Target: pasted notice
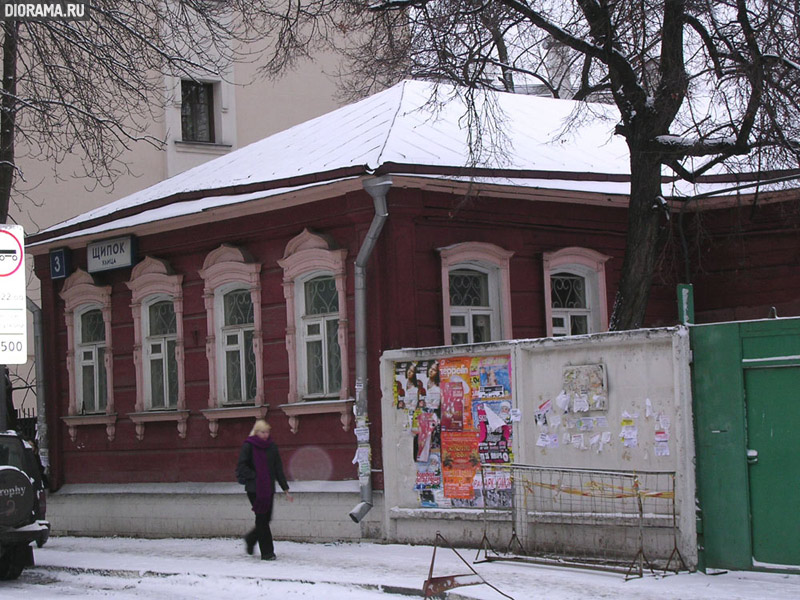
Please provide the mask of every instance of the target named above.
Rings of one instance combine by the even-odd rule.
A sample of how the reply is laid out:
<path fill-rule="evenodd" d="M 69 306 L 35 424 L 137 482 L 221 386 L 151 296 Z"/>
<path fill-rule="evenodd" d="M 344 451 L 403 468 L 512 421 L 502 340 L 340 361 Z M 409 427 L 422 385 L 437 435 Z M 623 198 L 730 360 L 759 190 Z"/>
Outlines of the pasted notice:
<path fill-rule="evenodd" d="M 567 396 L 574 412 L 584 412 L 592 410 L 606 410 L 608 403 L 608 395 L 605 365 L 601 364 L 588 365 L 566 366 L 563 371 L 563 393 Z"/>

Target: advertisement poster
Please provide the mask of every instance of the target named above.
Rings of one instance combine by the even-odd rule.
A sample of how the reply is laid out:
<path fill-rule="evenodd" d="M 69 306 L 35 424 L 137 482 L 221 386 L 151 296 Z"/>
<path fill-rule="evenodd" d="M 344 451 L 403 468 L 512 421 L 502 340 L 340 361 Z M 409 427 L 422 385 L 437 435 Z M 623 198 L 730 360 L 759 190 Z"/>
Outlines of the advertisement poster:
<path fill-rule="evenodd" d="M 478 432 L 453 432 L 443 431 L 442 436 L 442 468 L 444 496 L 449 498 L 470 499 L 474 498 L 474 490 L 473 479 L 480 465 L 480 461 L 478 453 Z"/>
<path fill-rule="evenodd" d="M 509 464 L 513 462 L 512 439 L 511 404 L 507 399 L 500 401 L 473 401 L 473 420 L 477 425 L 479 436 L 479 455 L 482 464 Z"/>
<path fill-rule="evenodd" d="M 472 371 L 472 379 L 476 389 L 475 397 L 483 400 L 506 399 L 511 399 L 511 366 L 510 355 L 482 357 L 473 360 Z"/>
<path fill-rule="evenodd" d="M 416 467 L 417 471 L 415 485 L 415 490 L 421 491 L 428 490 L 437 490 L 441 488 L 441 461 L 440 450 L 437 449 L 430 452 L 427 462 L 417 462 Z"/>
<path fill-rule="evenodd" d="M 441 418 L 441 424 L 442 430 L 449 431 L 462 431 L 464 428 L 464 388 L 460 382 L 445 382 L 443 386 Z"/>
<path fill-rule="evenodd" d="M 439 362 L 439 376 L 443 387 L 445 391 L 445 396 L 455 394 L 456 385 L 461 385 L 463 393 L 462 406 L 463 421 L 461 429 L 466 430 L 472 429 L 471 414 L 471 407 L 472 391 L 470 386 L 471 360 L 468 356 L 442 359 Z"/>

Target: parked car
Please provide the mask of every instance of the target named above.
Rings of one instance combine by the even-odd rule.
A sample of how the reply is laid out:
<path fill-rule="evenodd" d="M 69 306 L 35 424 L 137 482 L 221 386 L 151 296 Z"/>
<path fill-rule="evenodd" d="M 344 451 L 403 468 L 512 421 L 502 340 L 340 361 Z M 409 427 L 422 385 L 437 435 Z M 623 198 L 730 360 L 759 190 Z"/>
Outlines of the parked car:
<path fill-rule="evenodd" d="M 51 525 L 46 520 L 46 493 L 40 463 L 31 445 L 14 431 L 0 432 L 0 580 L 17 579 L 25 567 L 34 565 L 33 549 L 31 544 L 35 543 L 40 547 L 48 540 Z"/>

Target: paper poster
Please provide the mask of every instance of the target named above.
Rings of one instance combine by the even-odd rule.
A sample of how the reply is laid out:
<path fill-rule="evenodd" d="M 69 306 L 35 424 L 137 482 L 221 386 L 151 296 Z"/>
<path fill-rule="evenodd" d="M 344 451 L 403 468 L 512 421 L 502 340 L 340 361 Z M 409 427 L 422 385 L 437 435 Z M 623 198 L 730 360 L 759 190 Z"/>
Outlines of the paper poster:
<path fill-rule="evenodd" d="M 464 389 L 460 382 L 444 382 L 443 389 L 441 409 L 441 426 L 443 431 L 460 431 L 464 429 Z"/>
<path fill-rule="evenodd" d="M 369 427 L 356 427 L 354 431 L 358 442 L 369 442 Z"/>
<path fill-rule="evenodd" d="M 566 366 L 563 370 L 563 392 L 568 396 L 573 408 L 573 412 L 582 412 L 592 410 L 606 410 L 608 397 L 605 366 L 601 364 L 594 365 Z"/>
<path fill-rule="evenodd" d="M 474 397 L 486 400 L 493 399 L 511 399 L 511 367 L 510 354 L 501 356 L 481 357 L 473 359 L 471 373 L 473 384 L 477 384 Z"/>
<path fill-rule="evenodd" d="M 663 442 L 659 441 L 655 443 L 654 451 L 656 456 L 670 456 L 669 443 L 665 441 Z"/>
<path fill-rule="evenodd" d="M 427 462 L 416 462 L 416 468 L 417 472 L 415 484 L 415 489 L 420 491 L 425 490 L 435 490 L 441 488 L 441 462 L 440 449 L 429 452 L 429 458 Z"/>
<path fill-rule="evenodd" d="M 474 493 L 473 478 L 480 465 L 480 460 L 478 450 L 478 433 L 466 431 L 459 432 L 449 431 L 442 431 L 442 458 L 441 456 L 444 496 L 450 498 L 473 499 Z"/>
<path fill-rule="evenodd" d="M 459 409 L 452 403 L 460 401 L 462 420 L 460 429 L 467 430 L 472 429 L 471 412 L 472 390 L 470 386 L 470 367 L 471 359 L 467 357 L 444 358 L 439 361 L 438 369 L 442 394 L 441 399 L 442 404 L 451 401 L 450 408 Z M 459 431 L 456 422 L 450 421 L 448 429 Z M 461 394 L 457 393 L 457 386 L 461 386 Z M 458 413 L 454 412 L 452 416 L 457 417 Z M 442 414 L 442 421 L 446 415 Z"/>
<path fill-rule="evenodd" d="M 419 416 L 418 423 L 419 427 L 417 437 L 416 462 L 427 462 L 430 453 L 434 435 L 434 430 L 437 424 L 436 415 L 431 412 L 424 412 Z"/>
<path fill-rule="evenodd" d="M 439 364 L 437 360 L 421 360 L 419 361 L 405 361 L 395 363 L 394 404 L 395 408 L 413 410 L 417 408 L 425 408 L 438 409 L 440 399 L 439 378 Z"/>
<path fill-rule="evenodd" d="M 482 501 L 478 501 L 479 507 L 485 506 L 489 508 L 510 508 L 512 504 L 512 492 L 511 473 L 507 470 L 484 468 L 482 474 L 479 470 L 475 476 L 473 483 L 476 490 L 482 492 L 481 494 L 475 494 L 481 496 Z"/>
<path fill-rule="evenodd" d="M 479 436 L 479 454 L 481 463 L 488 464 L 509 463 L 513 462 L 512 447 L 512 429 L 510 409 L 510 400 L 495 401 L 475 400 L 473 404 L 473 422 L 477 425 Z"/>

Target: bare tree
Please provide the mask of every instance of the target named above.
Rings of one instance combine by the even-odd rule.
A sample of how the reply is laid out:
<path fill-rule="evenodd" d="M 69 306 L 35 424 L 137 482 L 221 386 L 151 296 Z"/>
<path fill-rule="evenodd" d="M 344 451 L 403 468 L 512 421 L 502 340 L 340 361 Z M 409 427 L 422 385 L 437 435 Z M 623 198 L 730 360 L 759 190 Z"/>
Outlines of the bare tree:
<path fill-rule="evenodd" d="M 342 12 L 351 18 L 345 29 L 361 33 L 349 50 L 352 80 L 362 84 L 350 93 L 366 92 L 402 77 L 420 77 L 459 84 L 468 90 L 491 89 L 514 91 L 535 85 L 555 96 L 570 96 L 579 100 L 601 97 L 615 104 L 620 115 L 615 133 L 624 137 L 630 150 L 631 177 L 626 252 L 610 325 L 614 329 L 636 328 L 643 324 L 656 261 L 667 234 L 668 207 L 662 195 L 662 175 L 691 182 L 726 169 L 756 172 L 797 168 L 800 116 L 800 2 L 794 0 L 390 0 L 370 6 L 375 15 L 365 16 L 366 4 L 342 0 Z"/>

